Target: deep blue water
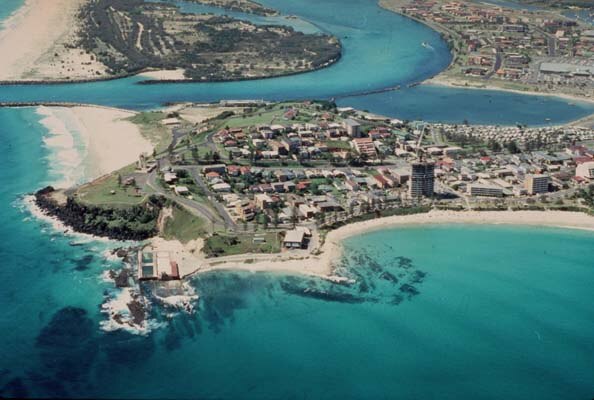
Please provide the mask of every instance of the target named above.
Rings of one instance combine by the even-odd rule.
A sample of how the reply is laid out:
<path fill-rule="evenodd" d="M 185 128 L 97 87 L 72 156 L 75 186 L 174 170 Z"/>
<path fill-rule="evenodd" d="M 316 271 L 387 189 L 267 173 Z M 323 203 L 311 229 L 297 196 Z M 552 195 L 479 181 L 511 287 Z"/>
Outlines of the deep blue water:
<path fill-rule="evenodd" d="M 339 98 L 340 105 L 361 107 L 370 111 L 386 113 L 396 118 L 415 119 L 420 113 L 429 121 L 461 122 L 466 119 L 497 124 L 521 123 L 539 125 L 549 117 L 552 123 L 559 123 L 587 115 L 594 110 L 592 104 L 570 103 L 564 99 L 535 97 L 515 94 L 439 87 L 422 87 L 406 88 L 408 84 L 421 81 L 436 74 L 449 64 L 451 57 L 446 45 L 437 33 L 420 24 L 378 7 L 374 0 L 323 1 L 309 0 L 292 1 L 286 0 L 265 0 L 264 4 L 280 10 L 283 15 L 297 15 L 322 30 L 334 34 L 341 40 L 344 50 L 343 58 L 332 67 L 309 73 L 274 79 L 221 83 L 170 84 L 148 86 L 136 84 L 142 79 L 137 77 L 104 82 L 63 85 L 21 85 L 0 87 L 0 101 L 71 101 L 115 106 L 136 109 L 154 108 L 166 102 L 185 101 L 209 102 L 224 99 L 256 99 L 277 100 L 323 98 Z M 344 96 L 389 88 L 401 86 L 403 90 L 353 98 Z M 430 43 L 430 48 L 421 47 L 422 42 Z M 243 16 L 249 20 L 257 17 Z"/>

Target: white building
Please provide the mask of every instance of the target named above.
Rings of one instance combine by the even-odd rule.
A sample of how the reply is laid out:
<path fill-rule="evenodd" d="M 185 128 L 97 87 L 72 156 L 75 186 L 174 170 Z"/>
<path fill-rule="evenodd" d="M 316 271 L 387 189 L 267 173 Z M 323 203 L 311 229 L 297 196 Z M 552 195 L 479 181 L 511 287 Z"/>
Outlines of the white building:
<path fill-rule="evenodd" d="M 583 163 L 578 165 L 576 171 L 576 176 L 582 178 L 588 179 L 590 180 L 594 180 L 594 160 L 593 162 L 589 162 Z"/>

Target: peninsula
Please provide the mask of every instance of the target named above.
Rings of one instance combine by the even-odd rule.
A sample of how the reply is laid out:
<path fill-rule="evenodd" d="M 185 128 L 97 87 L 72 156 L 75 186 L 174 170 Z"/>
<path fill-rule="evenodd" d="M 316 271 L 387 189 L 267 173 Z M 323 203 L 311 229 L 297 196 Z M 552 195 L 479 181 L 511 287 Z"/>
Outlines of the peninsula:
<path fill-rule="evenodd" d="M 137 113 L 126 119 L 156 146 L 153 151 L 136 154 L 136 162 L 86 184 L 60 189 L 46 188 L 35 194 L 38 207 L 76 231 L 121 240 L 150 240 L 141 254 L 169 254 L 179 277 L 216 269 L 238 269 L 288 271 L 309 274 L 340 281 L 333 269 L 340 261 L 340 240 L 372 229 L 422 223 L 507 223 L 594 229 L 594 138 L 594 129 L 576 126 L 557 126 L 537 128 L 435 124 L 395 120 L 347 108 L 342 109 L 327 101 L 269 103 L 253 101 L 214 104 L 181 104 L 162 111 Z M 138 279 L 159 279 L 161 272 L 146 261 Z"/>
<path fill-rule="evenodd" d="M 147 71 L 158 71 L 155 79 L 201 81 L 213 81 L 263 78 L 309 71 L 327 66 L 340 59 L 341 47 L 337 38 L 323 34 L 305 34 L 284 26 L 260 25 L 228 17 L 208 14 L 184 14 L 173 3 L 160 3 L 138 0 L 124 2 L 115 0 L 63 0 L 51 1 L 27 0 L 26 5 L 10 18 L 0 33 L 0 50 L 5 56 L 0 63 L 0 80 L 7 82 L 34 81 L 79 81 L 115 78 Z M 233 9 L 237 7 L 253 13 L 269 15 L 272 11 L 249 1 L 234 2 L 222 1 L 215 5 Z"/>

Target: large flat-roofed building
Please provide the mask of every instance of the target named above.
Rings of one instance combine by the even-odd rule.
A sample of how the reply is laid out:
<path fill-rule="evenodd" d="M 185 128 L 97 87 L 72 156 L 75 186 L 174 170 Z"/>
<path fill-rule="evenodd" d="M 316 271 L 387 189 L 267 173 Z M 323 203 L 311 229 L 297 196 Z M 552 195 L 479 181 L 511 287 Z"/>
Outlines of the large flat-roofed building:
<path fill-rule="evenodd" d="M 527 190 L 528 194 L 532 195 L 546 193 L 549 191 L 549 187 L 550 177 L 547 175 L 527 175 L 525 182 L 525 189 Z"/>
<path fill-rule="evenodd" d="M 283 246 L 288 249 L 301 249 L 305 247 L 307 237 L 311 236 L 311 233 L 309 229 L 304 227 L 298 227 L 293 230 L 285 232 L 285 237 L 283 241 Z"/>
<path fill-rule="evenodd" d="M 409 195 L 414 198 L 423 197 L 433 197 L 434 193 L 435 167 L 434 163 L 430 162 L 418 162 L 411 165 L 411 173 L 409 183 Z"/>
<path fill-rule="evenodd" d="M 578 65 L 567 63 L 560 63 L 544 62 L 540 64 L 539 71 L 545 74 L 572 75 L 589 76 L 594 75 L 594 65 Z"/>
<path fill-rule="evenodd" d="M 582 178 L 588 179 L 590 180 L 594 180 L 594 162 L 586 162 L 577 166 L 576 171 L 576 176 Z"/>
<path fill-rule="evenodd" d="M 503 197 L 503 188 L 498 186 L 493 185 L 481 184 L 472 184 L 467 186 L 467 190 L 468 194 L 472 196 L 483 197 Z"/>
<path fill-rule="evenodd" d="M 360 126 L 361 126 L 358 122 L 352 119 L 345 119 L 343 122 L 343 127 L 346 129 L 347 133 L 350 137 L 357 138 L 361 136 Z"/>

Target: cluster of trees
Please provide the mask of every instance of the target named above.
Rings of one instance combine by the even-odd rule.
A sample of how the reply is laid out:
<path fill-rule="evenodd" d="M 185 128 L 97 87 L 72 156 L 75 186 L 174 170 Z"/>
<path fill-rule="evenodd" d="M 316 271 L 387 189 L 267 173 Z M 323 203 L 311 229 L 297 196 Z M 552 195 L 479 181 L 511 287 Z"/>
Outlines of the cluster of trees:
<path fill-rule="evenodd" d="M 186 75 L 190 78 L 199 80 L 206 76 L 212 79 L 225 79 L 241 73 L 241 71 L 229 71 L 225 66 L 226 62 L 233 64 L 237 62 L 236 54 L 250 54 L 249 59 L 242 61 L 244 72 L 254 68 L 256 63 L 262 65 L 274 62 L 278 67 L 282 64 L 290 65 L 298 60 L 303 60 L 313 68 L 317 68 L 340 57 L 341 47 L 327 35 L 311 35 L 295 31 L 290 27 L 266 26 L 259 26 L 257 30 L 249 31 L 236 28 L 219 29 L 220 24 L 226 24 L 235 20 L 227 17 L 213 17 L 196 25 L 196 30 L 209 37 L 208 41 L 195 42 L 188 50 L 184 60 L 192 67 L 187 69 Z M 306 67 L 302 61 L 297 67 L 302 69 Z M 217 54 L 216 58 L 209 56 L 209 54 Z"/>
<path fill-rule="evenodd" d="M 582 198 L 587 206 L 592 210 L 594 210 L 594 185 L 589 185 L 588 187 L 584 189 L 580 189 L 577 193 L 577 197 Z"/>
<path fill-rule="evenodd" d="M 187 78 L 199 80 L 207 79 L 214 80 L 239 78 L 256 64 L 267 65 L 272 63 L 292 65 L 303 59 L 314 68 L 340 57 L 340 44 L 327 35 L 313 35 L 295 31 L 290 27 L 260 26 L 253 30 L 243 30 L 232 26 L 236 19 L 224 16 L 196 17 L 180 14 L 175 6 L 162 3 L 149 3 L 144 0 L 92 0 L 83 6 L 78 17 L 83 25 L 79 46 L 93 54 L 115 74 L 133 73 L 146 68 L 185 68 Z M 166 17 L 171 22 L 180 19 L 179 27 L 186 31 L 174 35 L 166 30 L 164 23 Z M 187 18 L 196 18 L 197 23 L 185 29 Z M 241 63 L 240 70 L 232 70 L 226 64 Z"/>

